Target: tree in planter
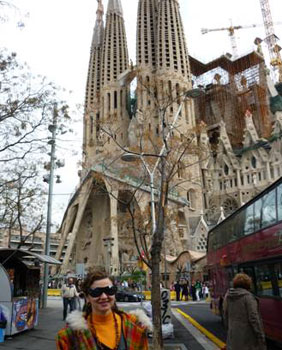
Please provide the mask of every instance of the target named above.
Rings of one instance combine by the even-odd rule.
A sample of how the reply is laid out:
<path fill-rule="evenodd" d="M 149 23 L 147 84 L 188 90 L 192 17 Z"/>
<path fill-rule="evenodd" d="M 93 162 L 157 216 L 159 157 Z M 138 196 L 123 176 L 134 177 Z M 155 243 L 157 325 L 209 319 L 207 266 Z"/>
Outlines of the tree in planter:
<path fill-rule="evenodd" d="M 169 227 L 172 221 L 177 222 L 177 217 L 173 218 L 173 214 L 170 209 L 169 200 L 174 196 L 180 199 L 182 194 L 186 191 L 186 184 L 194 180 L 200 180 L 200 171 L 193 172 L 199 165 L 201 158 L 201 150 L 197 142 L 197 136 L 200 130 L 195 127 L 182 129 L 183 123 L 179 122 L 183 105 L 187 96 L 185 91 L 176 91 L 174 95 L 172 91 L 163 91 L 161 99 L 157 94 L 162 85 L 156 80 L 141 86 L 154 106 L 154 111 L 138 111 L 129 128 L 131 147 L 126 147 L 115 137 L 118 133 L 118 123 L 110 117 L 99 122 L 99 128 L 101 135 L 100 140 L 103 140 L 103 133 L 106 139 L 111 138 L 113 144 L 117 146 L 120 153 L 126 153 L 126 158 L 135 158 L 134 168 L 130 170 L 124 166 L 120 165 L 120 160 L 118 167 L 119 177 L 129 181 L 134 189 L 131 197 L 123 203 L 127 208 L 127 212 L 130 218 L 132 231 L 138 254 L 150 268 L 152 273 L 152 301 L 154 330 L 153 337 L 153 348 L 158 350 L 163 348 L 161 329 L 160 296 L 160 266 L 163 242 L 165 237 L 165 232 Z M 156 200 L 151 199 L 151 211 L 148 211 L 148 218 L 141 217 L 133 203 L 138 192 L 146 188 L 147 192 L 149 187 Z M 109 172 L 115 161 L 113 156 L 104 152 L 103 156 L 105 167 L 104 175 L 109 185 Z M 179 107 L 178 112 L 171 116 L 170 107 L 175 104 Z M 159 121 L 153 128 L 151 124 L 153 112 Z M 151 220 L 152 230 L 148 233 L 148 224 Z M 153 134 L 156 126 L 157 136 Z M 144 165 L 143 169 L 140 163 Z M 156 209 L 156 215 L 153 214 Z"/>

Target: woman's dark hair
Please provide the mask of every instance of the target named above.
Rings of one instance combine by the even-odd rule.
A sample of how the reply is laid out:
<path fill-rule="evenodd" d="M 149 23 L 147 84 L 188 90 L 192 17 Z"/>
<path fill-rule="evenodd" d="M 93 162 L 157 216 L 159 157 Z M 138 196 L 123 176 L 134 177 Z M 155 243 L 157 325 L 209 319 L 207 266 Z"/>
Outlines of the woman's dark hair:
<path fill-rule="evenodd" d="M 233 287 L 236 288 L 243 288 L 247 290 L 250 290 L 251 288 L 252 280 L 247 274 L 243 273 L 240 273 L 236 274 L 233 280 Z"/>
<path fill-rule="evenodd" d="M 81 289 L 85 296 L 86 298 L 89 294 L 89 289 L 95 281 L 97 281 L 105 279 L 110 279 L 113 284 L 115 284 L 113 280 L 105 271 L 101 270 L 92 270 L 91 272 L 90 270 L 83 282 Z M 86 316 L 87 316 L 92 313 L 92 308 L 90 303 L 86 303 L 85 306 L 84 311 L 86 312 Z M 115 313 L 122 314 L 122 312 L 120 311 L 115 303 L 112 309 Z"/>

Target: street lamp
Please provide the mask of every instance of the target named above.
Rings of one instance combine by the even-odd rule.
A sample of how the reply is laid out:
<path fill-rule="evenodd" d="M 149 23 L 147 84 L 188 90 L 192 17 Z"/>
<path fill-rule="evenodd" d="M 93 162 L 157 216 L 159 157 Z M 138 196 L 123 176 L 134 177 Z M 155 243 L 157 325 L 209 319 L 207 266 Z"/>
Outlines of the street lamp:
<path fill-rule="evenodd" d="M 48 125 L 48 129 L 51 134 L 50 140 L 48 142 L 49 145 L 51 145 L 50 157 L 50 162 L 45 164 L 45 169 L 49 170 L 49 174 L 43 175 L 43 181 L 48 183 L 48 197 L 46 230 L 45 251 L 45 255 L 50 256 L 50 238 L 52 222 L 52 210 L 53 198 L 54 178 L 54 174 L 55 168 L 60 168 L 65 165 L 64 160 L 56 160 L 55 152 L 56 150 L 56 138 L 58 127 L 58 111 L 56 103 L 53 109 L 53 115 L 52 124 Z M 45 263 L 44 266 L 43 285 L 43 289 L 42 308 L 47 308 L 48 285 L 49 269 L 49 264 Z M 56 183 L 62 183 L 60 175 L 56 175 Z M 61 131 L 61 126 L 59 128 Z"/>
<path fill-rule="evenodd" d="M 50 162 L 50 171 L 48 179 L 49 183 L 48 194 L 47 220 L 46 232 L 45 249 L 45 255 L 49 256 L 50 252 L 50 238 L 52 219 L 52 202 L 53 196 L 54 176 L 55 158 L 56 160 L 55 153 L 56 136 L 57 126 L 57 122 L 58 112 L 56 104 L 53 111 L 53 123 L 48 128 L 52 135 L 50 141 L 47 143 L 51 145 Z M 43 288 L 43 300 L 42 307 L 47 308 L 48 285 L 49 269 L 49 264 L 45 263 L 44 265 Z"/>

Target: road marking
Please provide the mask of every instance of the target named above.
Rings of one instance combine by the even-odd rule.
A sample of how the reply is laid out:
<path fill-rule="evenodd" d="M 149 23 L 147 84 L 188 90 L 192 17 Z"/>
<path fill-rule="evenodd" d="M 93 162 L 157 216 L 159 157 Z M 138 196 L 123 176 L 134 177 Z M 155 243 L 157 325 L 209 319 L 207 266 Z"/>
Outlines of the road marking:
<path fill-rule="evenodd" d="M 177 312 L 187 319 L 188 319 L 188 321 L 202 333 L 216 345 L 221 349 L 225 347 L 226 345 L 226 344 L 202 326 L 195 320 L 192 317 L 185 313 L 181 310 L 177 308 Z"/>

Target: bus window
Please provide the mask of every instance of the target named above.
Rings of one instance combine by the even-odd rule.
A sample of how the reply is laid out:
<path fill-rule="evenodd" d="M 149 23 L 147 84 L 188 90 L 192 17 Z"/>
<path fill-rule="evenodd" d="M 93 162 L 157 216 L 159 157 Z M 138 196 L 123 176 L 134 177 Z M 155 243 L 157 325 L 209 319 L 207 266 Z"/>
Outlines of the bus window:
<path fill-rule="evenodd" d="M 236 216 L 236 225 L 237 223 L 236 234 L 238 239 L 244 235 L 244 231 L 245 219 L 246 215 L 245 210 L 242 210 L 238 212 Z"/>
<path fill-rule="evenodd" d="M 260 296 L 279 296 L 279 293 L 277 279 L 276 275 L 274 271 L 274 265 L 272 264 L 266 264 L 264 265 L 260 265 L 256 266 L 256 277 L 257 295 Z"/>
<path fill-rule="evenodd" d="M 255 275 L 254 268 L 251 266 L 239 266 L 239 273 L 244 273 L 248 275 L 252 279 L 251 290 L 252 293 L 255 293 Z"/>
<path fill-rule="evenodd" d="M 275 223 L 276 221 L 276 192 L 277 191 L 273 190 L 266 194 L 262 197 L 262 228 L 269 226 Z"/>
<path fill-rule="evenodd" d="M 275 264 L 274 267 L 274 271 L 276 276 L 277 282 L 277 287 L 279 292 L 279 296 L 282 297 L 282 262 Z"/>
<path fill-rule="evenodd" d="M 282 220 L 282 184 L 280 184 L 277 189 L 277 201 L 278 215 L 278 219 L 279 221 Z"/>
<path fill-rule="evenodd" d="M 245 212 L 246 214 L 244 226 L 244 235 L 248 235 L 254 232 L 254 206 L 253 204 L 246 208 Z"/>
<path fill-rule="evenodd" d="M 257 231 L 261 228 L 261 214 L 262 204 L 262 200 L 260 197 L 254 204 L 254 230 Z"/>
<path fill-rule="evenodd" d="M 229 237 L 228 242 L 232 242 L 238 239 L 239 237 L 237 229 L 238 224 L 237 219 L 237 215 L 234 215 L 231 219 L 230 217 L 229 228 Z"/>

